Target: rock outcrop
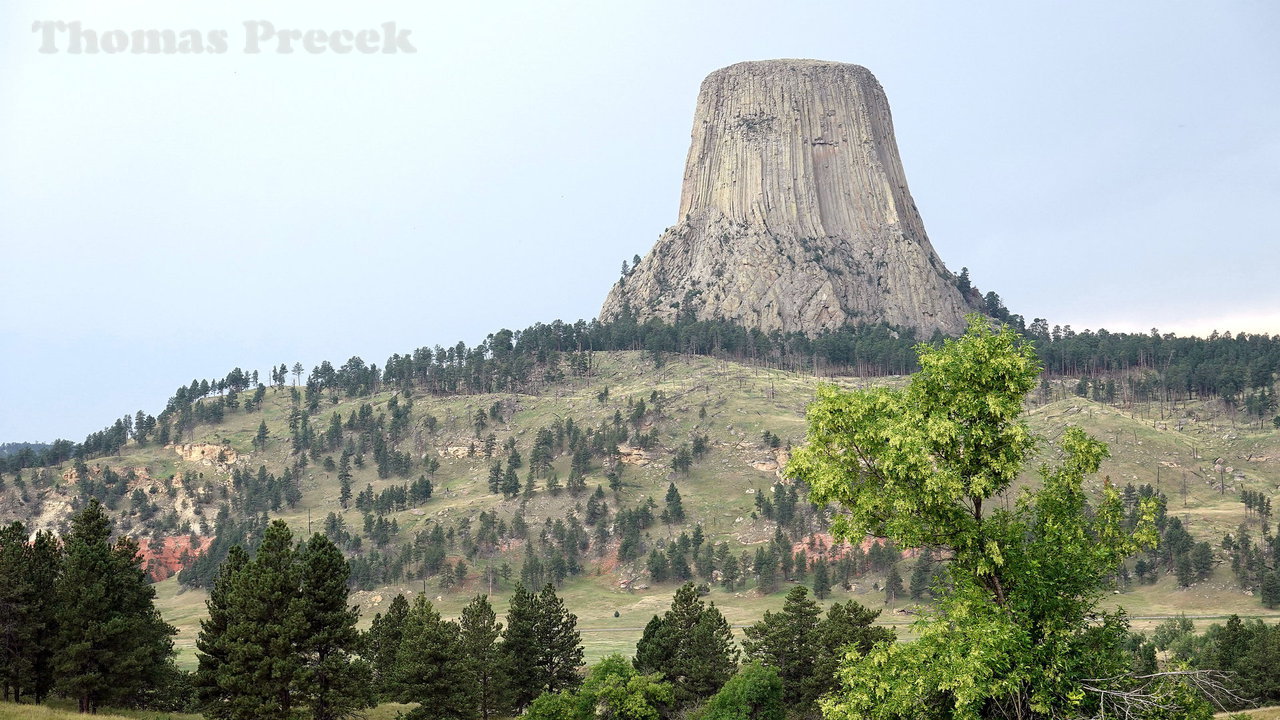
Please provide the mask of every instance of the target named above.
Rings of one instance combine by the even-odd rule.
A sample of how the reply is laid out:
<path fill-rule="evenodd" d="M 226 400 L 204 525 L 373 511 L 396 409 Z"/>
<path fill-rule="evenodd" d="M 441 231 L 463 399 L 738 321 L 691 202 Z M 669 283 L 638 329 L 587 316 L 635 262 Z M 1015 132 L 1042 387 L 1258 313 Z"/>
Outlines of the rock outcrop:
<path fill-rule="evenodd" d="M 680 312 L 703 320 L 718 317 L 761 329 L 814 333 L 852 323 L 883 322 L 917 329 L 924 338 L 937 329 L 952 335 L 963 330 L 967 306 L 949 272 L 933 250 L 907 186 L 896 145 L 888 103 L 881 87 L 870 71 L 856 65 L 806 60 L 777 60 L 734 64 L 708 75 L 699 92 L 677 224 L 666 230 L 650 253 L 613 287 L 602 308 L 601 319 L 614 319 L 628 307 L 640 321 L 653 317 L 672 321 Z"/>

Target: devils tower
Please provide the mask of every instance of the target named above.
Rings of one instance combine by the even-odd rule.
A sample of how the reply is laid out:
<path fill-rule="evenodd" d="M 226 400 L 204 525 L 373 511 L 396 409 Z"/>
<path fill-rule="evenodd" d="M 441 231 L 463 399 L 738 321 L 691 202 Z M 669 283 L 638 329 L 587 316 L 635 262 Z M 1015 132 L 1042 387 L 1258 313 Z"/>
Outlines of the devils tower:
<path fill-rule="evenodd" d="M 966 305 L 951 275 L 933 250 L 907 186 L 897 148 L 887 98 L 875 77 L 862 66 L 809 60 L 743 62 L 713 72 L 703 82 L 698 96 L 677 224 L 665 231 L 651 251 L 612 288 L 601 309 L 601 319 L 615 318 L 628 306 L 638 319 L 674 319 L 680 312 L 701 319 L 721 318 L 759 329 L 814 333 L 848 324 L 885 322 L 929 336 L 935 329 L 951 335 L 962 331 Z"/>

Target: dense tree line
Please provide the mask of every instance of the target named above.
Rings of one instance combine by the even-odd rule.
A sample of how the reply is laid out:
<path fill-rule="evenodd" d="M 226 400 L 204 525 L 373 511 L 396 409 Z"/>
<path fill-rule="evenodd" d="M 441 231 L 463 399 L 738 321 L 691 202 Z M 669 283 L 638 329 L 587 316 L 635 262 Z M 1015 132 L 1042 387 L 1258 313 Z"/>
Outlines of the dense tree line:
<path fill-rule="evenodd" d="M 520 331 L 500 330 L 478 345 L 425 346 L 404 354 L 393 354 L 381 368 L 355 356 L 336 369 L 328 360 L 311 369 L 299 398 L 307 414 L 317 413 L 322 396 L 362 397 L 384 389 L 420 390 L 437 395 L 532 391 L 568 376 L 585 377 L 593 373 L 592 351 L 645 350 L 659 361 L 663 353 L 711 355 L 764 364 L 792 371 L 817 371 L 828 374 L 899 375 L 918 371 L 914 347 L 923 339 L 936 346 L 944 337 L 919 338 L 912 330 L 879 325 L 848 326 L 810 336 L 800 333 L 766 333 L 722 320 L 696 320 L 683 315 L 671 324 L 653 319 L 642 324 L 626 313 L 615 320 L 539 323 Z M 1157 333 L 1112 333 L 1106 330 L 1076 332 L 1069 326 L 1052 326 L 1039 317 L 1027 324 L 1020 315 L 1008 313 L 994 292 L 973 300 L 987 315 L 1010 325 L 1033 342 L 1041 365 L 1050 375 L 1093 378 L 1126 373 L 1126 396 L 1133 400 L 1220 397 L 1265 420 L 1278 408 L 1272 385 L 1280 360 L 1280 335 L 1221 333 L 1202 338 Z M 26 448 L 0 458 L 0 473 L 115 453 L 129 440 L 165 444 L 192 430 L 197 422 L 220 422 L 227 412 L 251 412 L 261 406 L 267 387 L 256 375 L 236 368 L 220 379 L 195 381 L 178 389 L 158 416 L 127 415 L 78 444 L 59 439 L 44 449 Z M 281 392 L 291 370 L 284 364 L 271 369 L 271 385 Z M 292 370 L 295 394 L 304 368 L 296 362 Z"/>
<path fill-rule="evenodd" d="M 75 699 L 80 712 L 95 712 L 104 705 L 127 706 L 154 705 L 170 707 L 168 694 L 179 674 L 172 665 L 172 635 L 177 631 L 162 620 L 153 605 L 155 591 L 147 582 L 136 542 L 124 536 L 111 542 L 112 523 L 96 499 L 72 518 L 69 530 L 60 540 L 46 530 L 29 536 L 25 527 L 17 521 L 0 530 L 0 682 L 5 700 L 39 702 L 53 694 Z M 181 691 L 173 693 L 181 703 Z"/>

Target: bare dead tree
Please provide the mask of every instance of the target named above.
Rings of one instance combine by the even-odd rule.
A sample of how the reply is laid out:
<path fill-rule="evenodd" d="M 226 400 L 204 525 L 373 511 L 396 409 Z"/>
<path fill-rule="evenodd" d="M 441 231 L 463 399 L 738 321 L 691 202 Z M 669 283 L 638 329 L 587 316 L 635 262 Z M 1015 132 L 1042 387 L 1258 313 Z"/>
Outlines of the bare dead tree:
<path fill-rule="evenodd" d="M 1229 675 L 1215 670 L 1181 670 L 1139 675 L 1121 675 L 1105 678 L 1084 679 L 1081 686 L 1084 691 L 1097 696 L 1099 705 L 1098 713 L 1088 720 L 1137 720 L 1155 712 L 1171 712 L 1183 709 L 1178 699 L 1170 694 L 1166 680 L 1181 681 L 1200 693 L 1220 710 L 1225 711 L 1229 705 L 1239 706 L 1253 703 L 1239 695 L 1228 685 Z"/>

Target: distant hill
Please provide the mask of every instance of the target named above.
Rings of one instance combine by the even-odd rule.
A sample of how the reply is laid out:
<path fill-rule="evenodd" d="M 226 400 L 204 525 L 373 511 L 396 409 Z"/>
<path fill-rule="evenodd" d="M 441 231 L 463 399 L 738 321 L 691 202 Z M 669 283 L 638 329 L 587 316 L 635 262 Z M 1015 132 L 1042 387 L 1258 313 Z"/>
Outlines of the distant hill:
<path fill-rule="evenodd" d="M 0 443 L 0 457 L 5 457 L 18 454 L 25 449 L 34 453 L 38 453 L 52 446 L 51 444 L 35 442 L 10 442 L 6 443 Z"/>
<path fill-rule="evenodd" d="M 592 656 L 631 647 L 651 613 L 665 604 L 682 574 L 707 582 L 732 623 L 747 623 L 780 604 L 787 580 L 813 582 L 812 561 L 823 557 L 837 585 L 831 599 L 853 598 L 887 610 L 881 621 L 906 625 L 910 617 L 895 612 L 918 601 L 902 596 L 887 604 L 880 586 L 890 564 L 909 577 L 918 561 L 870 545 L 836 548 L 825 530 L 832 510 L 811 507 L 803 491 L 778 478 L 791 446 L 804 440 L 803 411 L 821 377 L 703 356 L 633 351 L 564 354 L 552 372 L 542 365 L 521 391 L 433 394 L 420 385 L 342 389 L 284 385 L 265 389 L 259 405 L 250 391 L 207 396 L 193 401 L 202 420 L 172 432 L 169 444 L 129 439 L 116 454 L 24 471 L 21 489 L 8 472 L 0 489 L 0 515 L 58 530 L 89 495 L 115 508 L 121 531 L 152 539 L 147 547 L 168 548 L 152 569 L 160 577 L 181 566 L 188 584 L 202 585 L 230 542 L 253 543 L 263 515 L 286 519 L 298 532 L 325 532 L 347 550 L 366 620 L 385 606 L 394 593 L 427 590 L 444 613 L 455 613 L 477 591 L 504 596 L 522 576 L 530 583 L 560 578 L 566 599 L 581 618 Z M 1171 570 L 1161 566 L 1152 585 L 1129 582 L 1116 600 L 1138 615 L 1265 611 L 1235 580 L 1221 539 L 1244 523 L 1261 539 L 1263 519 L 1240 501 L 1245 490 L 1273 498 L 1280 482 L 1280 432 L 1219 400 L 1137 401 L 1115 392 L 1111 403 L 1080 397 L 1078 380 L 1052 378 L 1028 398 L 1029 423 L 1044 440 L 1041 459 L 1052 459 L 1055 439 L 1067 424 L 1078 424 L 1110 445 L 1112 456 L 1092 485 L 1149 486 L 1167 496 L 1167 511 L 1195 540 L 1212 545 L 1216 565 L 1207 578 L 1181 591 Z M 178 645 L 189 649 L 201 611 L 202 589 L 180 592 L 175 577 L 161 584 L 163 602 L 183 630 Z M 762 593 L 754 569 L 760 551 L 780 561 L 784 550 L 793 565 Z M 901 377 L 835 378 L 846 387 L 902 383 Z M 684 519 L 673 518 L 667 492 L 675 485 Z M 731 584 L 723 581 L 731 564 L 741 577 Z M 343 507 L 343 479 L 349 473 L 350 496 Z M 793 567 L 798 552 L 804 552 L 805 573 Z M 517 489 L 503 496 L 513 471 Z M 207 546 L 209 563 L 193 560 Z"/>

